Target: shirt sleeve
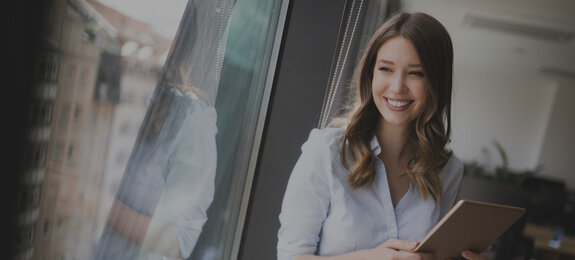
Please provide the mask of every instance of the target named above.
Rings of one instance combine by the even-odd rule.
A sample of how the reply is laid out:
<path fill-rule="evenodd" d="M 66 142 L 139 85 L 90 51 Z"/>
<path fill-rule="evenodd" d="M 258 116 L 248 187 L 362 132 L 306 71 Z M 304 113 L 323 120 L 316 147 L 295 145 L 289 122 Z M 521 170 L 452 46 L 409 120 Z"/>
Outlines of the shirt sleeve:
<path fill-rule="evenodd" d="M 330 145 L 334 137 L 325 130 L 314 129 L 302 147 L 302 153 L 291 174 L 284 197 L 279 218 L 281 226 L 278 235 L 278 260 L 295 259 L 298 255 L 315 253 L 320 239 L 320 235 L 323 223 L 328 214 L 330 203 L 330 182 L 331 162 Z"/>
<path fill-rule="evenodd" d="M 215 136 L 217 131 L 216 122 L 216 113 L 215 109 L 198 100 L 194 100 L 189 108 L 191 112 L 187 113 L 183 127 L 177 138 L 178 144 L 168 163 L 169 168 L 166 177 L 166 185 L 153 217 L 170 225 L 176 230 L 181 255 L 186 258 L 190 255 L 197 241 L 203 226 L 207 219 L 206 211 L 213 199 L 217 157 Z"/>
<path fill-rule="evenodd" d="M 457 201 L 458 196 L 463 178 L 463 174 L 464 166 L 458 157 L 452 154 L 450 159 L 447 163 L 442 170 L 442 176 L 444 193 L 441 202 L 440 208 L 442 217 L 452 208 Z"/>

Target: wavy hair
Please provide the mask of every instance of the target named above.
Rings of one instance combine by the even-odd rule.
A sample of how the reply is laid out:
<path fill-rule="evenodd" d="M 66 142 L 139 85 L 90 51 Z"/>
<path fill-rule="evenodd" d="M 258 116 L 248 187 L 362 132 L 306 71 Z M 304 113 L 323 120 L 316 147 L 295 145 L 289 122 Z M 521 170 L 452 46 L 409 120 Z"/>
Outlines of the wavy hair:
<path fill-rule="evenodd" d="M 371 184 L 375 177 L 375 170 L 376 158 L 370 148 L 370 141 L 376 133 L 378 124 L 381 116 L 374 102 L 372 94 L 372 79 L 378 50 L 389 39 L 400 36 L 410 40 L 415 48 L 423 67 L 427 88 L 430 98 L 423 112 L 412 122 L 413 128 L 407 143 L 417 152 L 410 155 L 411 159 L 407 167 L 406 173 L 412 183 L 416 185 L 422 197 L 426 199 L 430 196 L 436 200 L 441 197 L 443 191 L 439 175 L 440 170 L 447 162 L 451 154 L 446 146 L 450 139 L 453 56 L 452 42 L 448 33 L 441 23 L 434 18 L 424 13 L 401 13 L 392 17 L 377 30 L 369 42 L 365 51 L 355 72 L 353 85 L 357 90 L 357 95 L 354 107 L 347 115 L 347 126 L 340 151 L 343 166 L 350 172 L 347 181 L 355 189 Z M 349 162 L 348 155 L 352 155 Z"/>

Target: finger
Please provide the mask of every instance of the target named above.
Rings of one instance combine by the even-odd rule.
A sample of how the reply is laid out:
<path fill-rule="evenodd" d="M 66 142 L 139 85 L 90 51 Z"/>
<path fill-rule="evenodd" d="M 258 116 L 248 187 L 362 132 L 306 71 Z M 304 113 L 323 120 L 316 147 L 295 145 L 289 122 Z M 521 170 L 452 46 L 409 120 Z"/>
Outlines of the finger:
<path fill-rule="evenodd" d="M 434 254 L 430 253 L 419 253 L 401 252 L 397 251 L 392 254 L 393 258 L 391 259 L 404 260 L 433 260 L 434 258 Z"/>
<path fill-rule="evenodd" d="M 468 250 L 466 250 L 462 252 L 462 256 L 466 259 L 471 260 L 485 260 L 486 258 L 482 255 L 474 253 Z"/>
<path fill-rule="evenodd" d="M 492 248 L 492 244 L 490 244 L 485 250 L 484 252 L 490 251 Z"/>
<path fill-rule="evenodd" d="M 385 247 L 393 249 L 406 251 L 410 251 L 416 248 L 419 242 L 415 241 L 402 240 L 394 239 L 389 239 L 384 243 Z"/>
<path fill-rule="evenodd" d="M 431 253 L 415 253 L 421 257 L 418 259 L 425 260 L 434 260 L 435 258 L 435 254 Z"/>

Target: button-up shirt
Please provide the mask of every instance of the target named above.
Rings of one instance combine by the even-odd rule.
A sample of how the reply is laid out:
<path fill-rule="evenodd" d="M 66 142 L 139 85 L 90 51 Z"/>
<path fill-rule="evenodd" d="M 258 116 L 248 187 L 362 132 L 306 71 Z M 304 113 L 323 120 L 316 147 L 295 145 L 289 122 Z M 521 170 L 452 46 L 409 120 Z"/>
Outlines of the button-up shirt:
<path fill-rule="evenodd" d="M 440 172 L 443 194 L 442 198 L 437 201 L 430 197 L 425 200 L 420 196 L 418 189 L 411 184 L 408 190 L 394 208 L 391 198 L 387 175 L 383 162 L 377 158 L 374 181 L 371 185 L 353 190 L 347 182 L 348 171 L 342 165 L 339 151 L 344 132 L 342 128 L 313 129 L 308 139 L 302 147 L 302 153 L 293 170 L 283 199 L 282 210 L 279 217 L 281 225 L 278 235 L 278 260 L 294 259 L 300 254 L 337 255 L 359 250 L 373 248 L 391 238 L 406 240 L 421 241 L 430 229 L 445 215 L 455 202 L 462 178 L 463 170 L 463 163 L 453 154 Z M 373 154 L 377 155 L 382 151 L 375 135 L 370 144 Z"/>

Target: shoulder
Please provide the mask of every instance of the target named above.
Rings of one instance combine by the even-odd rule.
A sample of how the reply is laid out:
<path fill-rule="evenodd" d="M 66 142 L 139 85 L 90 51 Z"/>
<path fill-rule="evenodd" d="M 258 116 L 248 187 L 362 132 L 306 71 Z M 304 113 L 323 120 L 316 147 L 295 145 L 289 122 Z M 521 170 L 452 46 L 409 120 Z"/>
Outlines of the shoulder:
<path fill-rule="evenodd" d="M 216 113 L 215 108 L 209 105 L 203 100 L 201 99 L 191 91 L 187 91 L 184 95 L 178 88 L 173 88 L 169 91 L 174 97 L 172 105 L 182 109 L 187 114 L 193 114 L 197 117 L 200 116 L 203 118 L 208 118 L 212 119 L 212 121 L 216 119 Z"/>
<path fill-rule="evenodd" d="M 344 128 L 333 128 L 329 127 L 321 129 L 316 128 L 312 129 L 307 140 L 302 147 L 302 151 L 322 149 L 323 151 L 328 150 L 333 150 L 337 151 L 342 141 L 345 130 Z"/>
<path fill-rule="evenodd" d="M 440 177 L 444 184 L 457 183 L 461 181 L 463 176 L 463 172 L 464 166 L 463 162 L 452 152 L 449 159 L 445 165 L 443 167 L 440 174 Z"/>

